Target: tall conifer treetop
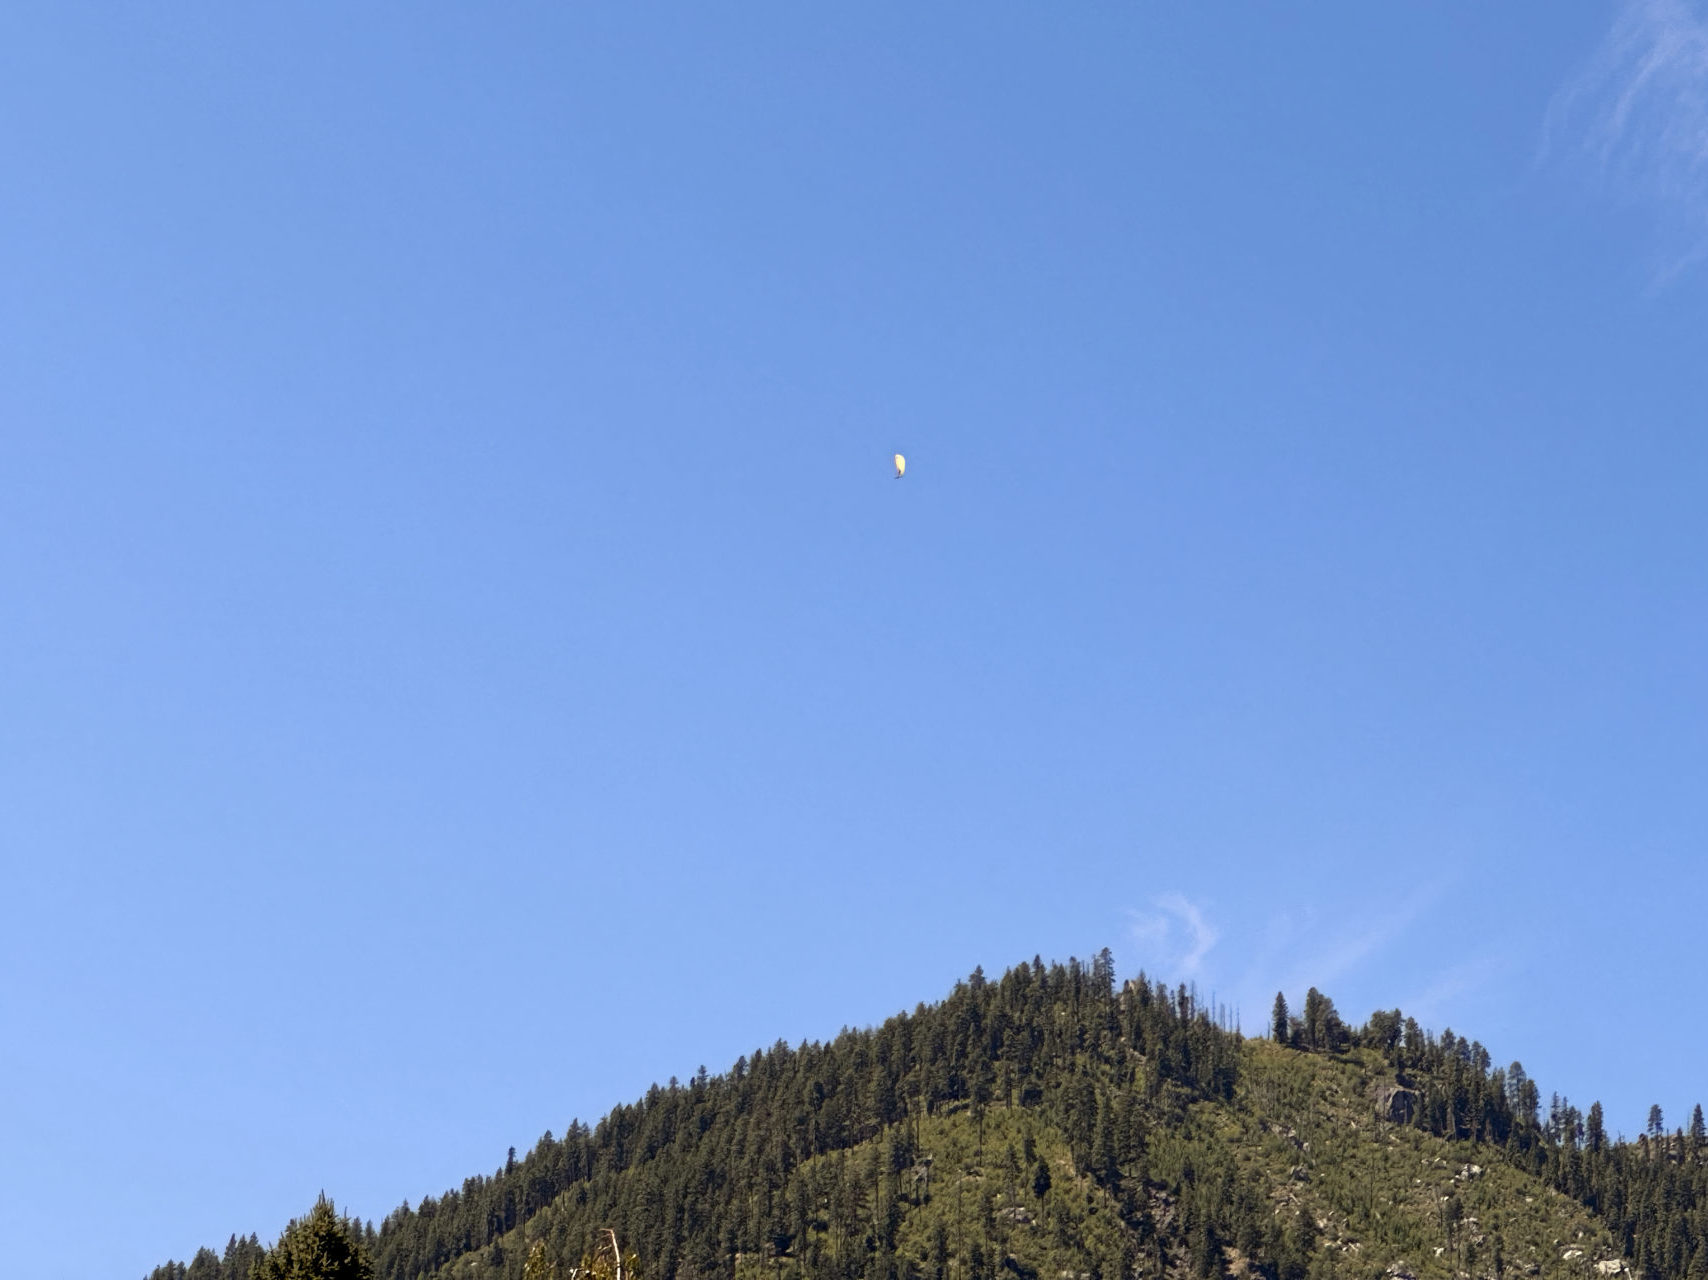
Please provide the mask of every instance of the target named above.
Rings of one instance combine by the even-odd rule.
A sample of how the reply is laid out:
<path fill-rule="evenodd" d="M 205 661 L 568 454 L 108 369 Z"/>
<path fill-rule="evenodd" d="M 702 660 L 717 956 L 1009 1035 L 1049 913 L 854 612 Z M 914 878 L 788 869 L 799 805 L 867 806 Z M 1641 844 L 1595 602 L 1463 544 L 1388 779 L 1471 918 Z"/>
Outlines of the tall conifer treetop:
<path fill-rule="evenodd" d="M 305 1218 L 291 1222 L 278 1241 L 253 1268 L 253 1280 L 373 1280 L 373 1266 L 361 1244 L 354 1238 L 352 1229 L 337 1215 L 331 1202 L 322 1197 Z"/>

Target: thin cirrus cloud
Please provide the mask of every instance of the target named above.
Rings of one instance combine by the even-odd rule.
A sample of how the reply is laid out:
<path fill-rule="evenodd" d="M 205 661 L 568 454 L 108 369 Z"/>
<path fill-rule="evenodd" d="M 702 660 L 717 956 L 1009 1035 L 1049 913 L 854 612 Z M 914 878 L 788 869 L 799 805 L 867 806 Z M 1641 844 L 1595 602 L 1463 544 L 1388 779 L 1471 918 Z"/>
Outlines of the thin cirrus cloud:
<path fill-rule="evenodd" d="M 1409 892 L 1396 900 L 1386 897 L 1365 903 L 1351 917 L 1368 922 L 1361 928 L 1347 929 L 1312 908 L 1274 911 L 1260 929 L 1235 930 L 1232 952 L 1222 943 L 1223 935 L 1208 904 L 1197 902 L 1177 891 L 1156 896 L 1147 910 L 1130 910 L 1128 937 L 1135 956 L 1155 978 L 1218 985 L 1238 1009 L 1266 1011 L 1277 989 L 1298 1002 L 1312 985 L 1334 996 L 1333 983 L 1358 976 L 1367 989 L 1374 970 L 1388 969 L 1380 959 L 1426 918 L 1450 886 L 1444 885 L 1433 891 Z M 1430 988 L 1430 1011 L 1439 1012 L 1461 988 Z"/>
<path fill-rule="evenodd" d="M 1352 918 L 1369 921 L 1363 928 L 1351 930 L 1333 924 L 1314 910 L 1279 917 L 1270 932 L 1269 943 L 1241 984 L 1242 990 L 1259 990 L 1266 982 L 1298 999 L 1312 985 L 1329 993 L 1330 984 L 1368 969 L 1373 960 L 1403 938 L 1434 909 L 1451 885 L 1444 879 L 1433 888 L 1411 889 L 1404 893 L 1381 895 L 1363 903 Z"/>
<path fill-rule="evenodd" d="M 1131 912 L 1130 938 L 1143 956 L 1163 973 L 1186 979 L 1194 979 L 1201 975 L 1205 959 L 1219 939 L 1219 932 L 1208 921 L 1202 908 L 1178 892 L 1169 892 L 1154 898 L 1152 911 Z"/>
<path fill-rule="evenodd" d="M 1425 1026 L 1440 1026 L 1454 1008 L 1462 1005 L 1465 997 L 1508 975 L 1511 968 L 1509 959 L 1503 952 L 1492 951 L 1463 960 L 1437 973 L 1424 987 L 1411 993 L 1398 1007 Z"/>
<path fill-rule="evenodd" d="M 1590 157 L 1605 185 L 1619 197 L 1648 207 L 1676 240 L 1666 252 L 1661 276 L 1668 279 L 1708 255 L 1708 9 L 1693 0 L 1626 0 L 1585 71 L 1557 94 L 1547 114 L 1543 155 L 1576 154 Z"/>

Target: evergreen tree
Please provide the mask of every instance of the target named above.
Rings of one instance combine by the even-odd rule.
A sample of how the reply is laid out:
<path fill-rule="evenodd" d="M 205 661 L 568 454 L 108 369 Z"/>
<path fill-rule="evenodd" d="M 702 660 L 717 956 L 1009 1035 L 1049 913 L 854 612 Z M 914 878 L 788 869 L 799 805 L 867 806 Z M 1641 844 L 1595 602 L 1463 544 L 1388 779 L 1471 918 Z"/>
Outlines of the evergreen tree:
<path fill-rule="evenodd" d="M 1314 986 L 1307 990 L 1301 1016 L 1301 1043 L 1306 1049 L 1314 1050 L 1319 1047 L 1317 1035 L 1321 1014 L 1321 994 Z"/>
<path fill-rule="evenodd" d="M 1402 1031 L 1402 1017 L 1399 1009 L 1377 1011 L 1370 1016 L 1365 1031 L 1364 1042 L 1375 1048 L 1391 1059 L 1400 1042 Z"/>
<path fill-rule="evenodd" d="M 1112 954 L 1109 948 L 1104 947 L 1094 959 L 1092 969 L 1092 985 L 1097 999 L 1106 1000 L 1112 997 L 1115 977 Z"/>
<path fill-rule="evenodd" d="M 1277 991 L 1271 1017 L 1270 1038 L 1279 1044 L 1288 1044 L 1290 1036 L 1290 1016 L 1283 992 Z"/>
<path fill-rule="evenodd" d="M 322 1196 L 306 1218 L 292 1221 L 278 1241 L 254 1267 L 253 1280 L 373 1280 L 373 1269 L 364 1249 L 352 1237 L 348 1224 L 339 1218 L 330 1202 Z"/>
<path fill-rule="evenodd" d="M 1092 1157 L 1092 1172 L 1105 1185 L 1112 1185 L 1118 1181 L 1120 1176 L 1116 1151 L 1114 1122 L 1108 1103 L 1100 1101 Z"/>
<path fill-rule="evenodd" d="M 1346 1036 L 1345 1027 L 1330 999 L 1312 986 L 1307 993 L 1303 1013 L 1302 1039 L 1305 1047 L 1316 1051 L 1337 1052 L 1345 1047 Z"/>

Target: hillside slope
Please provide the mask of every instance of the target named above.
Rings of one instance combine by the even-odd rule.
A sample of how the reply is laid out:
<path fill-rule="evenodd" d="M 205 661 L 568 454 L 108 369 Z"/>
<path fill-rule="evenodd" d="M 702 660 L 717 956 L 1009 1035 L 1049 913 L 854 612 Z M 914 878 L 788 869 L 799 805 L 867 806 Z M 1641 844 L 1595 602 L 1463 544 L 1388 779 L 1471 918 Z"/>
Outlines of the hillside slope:
<path fill-rule="evenodd" d="M 1067 1280 L 1227 1275 L 1296 1280 L 1312 1277 L 1599 1276 L 1630 1269 L 1656 1276 L 1695 1276 L 1708 1259 L 1707 1161 L 1682 1134 L 1674 1146 L 1580 1145 L 1578 1113 L 1556 1100 L 1545 1122 L 1521 1067 L 1491 1071 L 1479 1044 L 1428 1036 L 1392 1011 L 1351 1032 L 1315 991 L 1301 1020 L 1280 1015 L 1280 1039 L 1249 1040 L 1219 1023 L 1186 992 L 1135 980 L 1116 992 L 1107 952 L 1091 965 L 1019 965 L 994 984 L 977 972 L 941 1003 L 829 1042 L 758 1051 L 726 1074 L 663 1087 L 558 1140 L 548 1133 L 525 1158 L 362 1230 L 380 1278 L 568 1276 L 609 1226 L 636 1255 L 641 1280 Z M 152 1280 L 238 1280 L 253 1245 L 234 1240 L 235 1250 L 157 1269 Z"/>
<path fill-rule="evenodd" d="M 1138 1135 L 1117 1158 L 1113 1177 L 1082 1167 L 1069 1135 L 1047 1110 L 994 1104 L 979 1122 L 971 1102 L 953 1103 L 912 1125 L 905 1121 L 851 1148 L 809 1160 L 790 1172 L 777 1197 L 786 1207 L 778 1228 L 756 1248 L 676 1273 L 753 1280 L 867 1276 L 952 1280 L 1101 1280 L 1117 1276 L 1414 1276 L 1421 1280 L 1471 1274 L 1578 1277 L 1622 1255 L 1610 1233 L 1584 1208 L 1480 1144 L 1456 1143 L 1376 1118 L 1376 1084 L 1395 1078 L 1368 1049 L 1331 1059 L 1248 1040 L 1234 1098 L 1189 1101 L 1173 1098 L 1132 1107 Z M 443 1269 L 448 1276 L 492 1276 L 538 1240 L 567 1273 L 602 1222 L 631 1220 L 636 1241 L 652 1235 L 631 1205 L 652 1195 L 638 1169 L 602 1195 L 567 1194 L 483 1252 L 470 1253 Z M 1142 1063 L 1127 1087 L 1143 1096 Z"/>

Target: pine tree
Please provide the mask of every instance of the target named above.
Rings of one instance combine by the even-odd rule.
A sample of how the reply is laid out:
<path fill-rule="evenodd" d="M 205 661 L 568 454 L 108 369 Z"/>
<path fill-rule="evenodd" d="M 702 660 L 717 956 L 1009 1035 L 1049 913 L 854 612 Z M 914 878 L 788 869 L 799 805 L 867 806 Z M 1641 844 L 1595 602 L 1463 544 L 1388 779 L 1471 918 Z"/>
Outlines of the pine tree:
<path fill-rule="evenodd" d="M 1277 991 L 1272 1012 L 1270 1038 L 1280 1044 L 1286 1044 L 1289 1040 L 1289 1030 L 1290 1016 L 1283 992 Z"/>
<path fill-rule="evenodd" d="M 983 1147 L 984 1125 L 988 1104 L 992 1101 L 994 1081 L 994 1071 L 981 1042 L 975 1042 L 975 1053 L 970 1069 L 972 1110 L 978 1132 L 978 1150 L 982 1155 Z"/>
<path fill-rule="evenodd" d="M 1092 1170 L 1098 1179 L 1106 1185 L 1112 1186 L 1120 1180 L 1116 1149 L 1113 1118 L 1108 1103 L 1100 1101 L 1092 1157 Z"/>
<path fill-rule="evenodd" d="M 352 1238 L 346 1223 L 338 1217 L 331 1202 L 322 1196 L 306 1218 L 292 1221 L 278 1241 L 253 1268 L 253 1280 L 373 1280 L 373 1269 L 364 1249 Z"/>
<path fill-rule="evenodd" d="M 1114 965 L 1110 948 L 1104 947 L 1094 959 L 1092 969 L 1092 983 L 1095 995 L 1102 1001 L 1112 998 L 1114 987 Z"/>
<path fill-rule="evenodd" d="M 1323 1043 L 1323 1035 L 1325 1015 L 1324 1007 L 1324 996 L 1313 986 L 1307 992 L 1303 1012 L 1303 1040 L 1305 1047 L 1313 1050 L 1325 1047 Z"/>
<path fill-rule="evenodd" d="M 1032 1188 L 1035 1196 L 1041 1198 L 1051 1189 L 1052 1179 L 1047 1162 L 1041 1156 L 1037 1161 L 1033 1169 Z"/>

